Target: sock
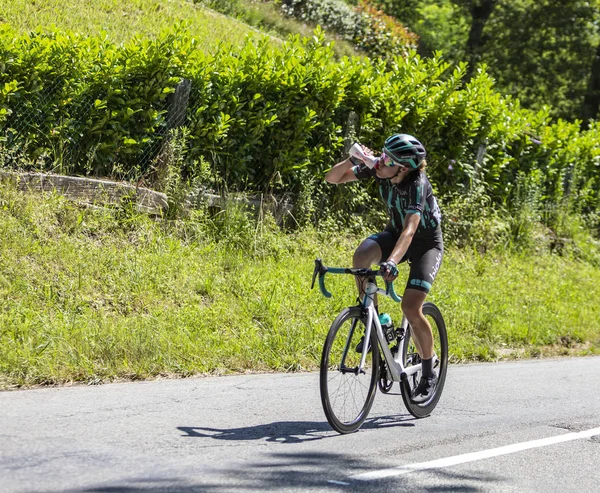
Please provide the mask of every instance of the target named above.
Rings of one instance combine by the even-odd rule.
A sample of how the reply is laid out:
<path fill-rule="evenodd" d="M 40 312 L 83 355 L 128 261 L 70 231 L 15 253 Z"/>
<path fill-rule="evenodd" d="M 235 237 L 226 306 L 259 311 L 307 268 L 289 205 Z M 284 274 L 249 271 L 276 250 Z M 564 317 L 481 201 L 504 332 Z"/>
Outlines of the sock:
<path fill-rule="evenodd" d="M 429 358 L 431 359 L 422 359 L 421 363 L 422 365 L 422 377 L 432 377 L 434 373 L 433 372 L 433 358 Z"/>

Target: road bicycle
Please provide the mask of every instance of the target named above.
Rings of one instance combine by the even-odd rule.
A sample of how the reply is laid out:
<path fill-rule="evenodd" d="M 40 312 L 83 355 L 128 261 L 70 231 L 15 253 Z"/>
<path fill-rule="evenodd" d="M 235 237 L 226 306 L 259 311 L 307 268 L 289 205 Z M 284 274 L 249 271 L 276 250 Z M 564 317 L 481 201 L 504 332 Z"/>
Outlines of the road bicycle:
<path fill-rule="evenodd" d="M 431 325 L 434 339 L 434 369 L 438 375 L 438 383 L 435 392 L 426 402 L 416 403 L 411 401 L 411 394 L 419 382 L 421 373 L 421 361 L 410 325 L 404 315 L 399 326 L 383 329 L 374 305 L 374 294 L 386 296 L 399 303 L 403 299 L 395 293 L 393 282 L 386 282 L 385 289 L 377 287 L 376 277 L 382 276 L 382 270 L 326 267 L 320 259 L 316 259 L 311 288 L 314 288 L 317 275 L 321 293 L 328 298 L 332 296 L 325 286 L 325 274 L 349 274 L 366 281 L 365 295 L 358 305 L 343 309 L 331 325 L 323 348 L 320 370 L 320 389 L 322 405 L 328 421 L 335 430 L 343 434 L 358 430 L 368 415 L 374 401 L 377 387 L 384 393 L 389 393 L 394 382 L 399 382 L 401 396 L 408 412 L 418 419 L 428 416 L 437 405 L 442 393 L 447 373 L 448 347 L 446 327 L 441 313 L 437 306 L 430 302 L 424 303 L 422 311 Z"/>

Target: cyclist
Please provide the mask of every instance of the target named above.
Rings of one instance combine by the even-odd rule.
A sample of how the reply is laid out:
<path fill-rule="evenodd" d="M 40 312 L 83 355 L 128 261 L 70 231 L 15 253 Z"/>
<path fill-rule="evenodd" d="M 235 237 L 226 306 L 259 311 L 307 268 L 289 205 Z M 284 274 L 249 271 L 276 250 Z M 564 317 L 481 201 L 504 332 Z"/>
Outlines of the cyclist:
<path fill-rule="evenodd" d="M 326 181 L 333 184 L 339 184 L 367 178 L 375 179 L 389 215 L 389 222 L 383 231 L 370 236 L 359 245 L 354 254 L 353 268 L 369 268 L 374 264 L 381 264 L 385 281 L 394 281 L 398 275 L 397 264 L 409 260 L 410 273 L 402 301 L 402 309 L 412 328 L 416 346 L 422 360 L 421 378 L 410 399 L 416 403 L 426 402 L 434 394 L 437 384 L 437 376 L 433 368 L 434 345 L 431 327 L 422 312 L 422 306 L 441 265 L 443 254 L 443 242 L 441 228 L 441 214 L 425 171 L 427 165 L 425 147 L 414 137 L 407 134 L 394 134 L 385 141 L 382 154 L 371 169 L 365 162 L 352 157 L 336 164 L 325 176 Z M 359 296 L 364 296 L 364 283 L 358 283 Z M 365 153 L 373 155 L 372 151 L 363 146 Z M 363 351 L 360 343 L 356 350 Z"/>

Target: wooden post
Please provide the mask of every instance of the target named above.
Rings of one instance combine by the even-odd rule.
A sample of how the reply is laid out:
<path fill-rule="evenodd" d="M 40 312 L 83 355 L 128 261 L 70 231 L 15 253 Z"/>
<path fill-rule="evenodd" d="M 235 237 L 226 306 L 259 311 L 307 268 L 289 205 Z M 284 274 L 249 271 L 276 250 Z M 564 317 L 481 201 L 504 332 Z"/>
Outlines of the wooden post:
<path fill-rule="evenodd" d="M 358 131 L 358 116 L 356 112 L 350 111 L 347 121 L 346 126 L 344 138 L 344 154 L 347 155 L 356 138 Z"/>
<path fill-rule="evenodd" d="M 167 119 L 166 117 L 168 131 L 183 126 L 186 119 L 186 115 L 191 89 L 191 80 L 183 78 L 176 88 L 174 93 L 170 94 L 167 100 Z"/>
<path fill-rule="evenodd" d="M 166 131 L 160 148 L 154 160 L 154 164 L 151 169 L 151 176 L 150 181 L 159 188 L 163 186 L 168 173 L 168 167 L 170 164 L 170 148 L 172 136 L 172 131 L 185 125 L 187 110 L 191 88 L 191 80 L 183 78 L 176 88 L 174 93 L 170 94 L 167 100 Z"/>

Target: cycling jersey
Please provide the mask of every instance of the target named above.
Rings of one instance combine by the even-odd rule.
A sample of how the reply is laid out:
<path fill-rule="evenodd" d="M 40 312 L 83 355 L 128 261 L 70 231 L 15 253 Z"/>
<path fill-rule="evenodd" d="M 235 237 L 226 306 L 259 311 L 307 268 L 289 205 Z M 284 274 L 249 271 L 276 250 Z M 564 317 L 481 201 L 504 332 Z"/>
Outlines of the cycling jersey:
<path fill-rule="evenodd" d="M 421 219 L 419 226 L 415 234 L 415 238 L 428 237 L 434 236 L 441 223 L 441 213 L 433 193 L 431 184 L 423 171 L 415 171 L 410 174 L 398 184 L 393 184 L 390 179 L 382 179 L 376 176 L 376 169 L 371 169 L 362 163 L 351 168 L 356 177 L 362 179 L 371 177 L 375 179 L 378 184 L 381 197 L 386 205 L 390 219 L 387 229 L 391 230 L 399 235 L 402 231 L 405 218 L 407 214 L 419 214 Z"/>

